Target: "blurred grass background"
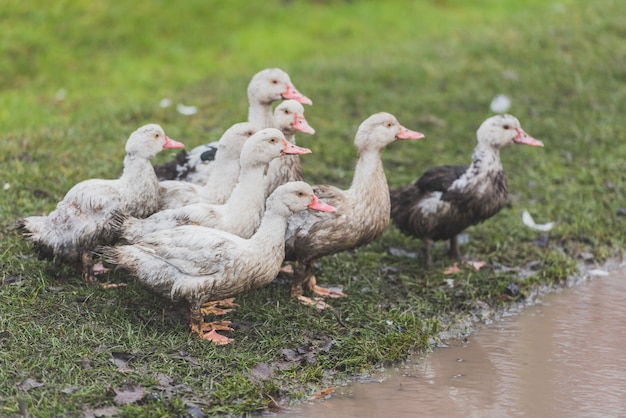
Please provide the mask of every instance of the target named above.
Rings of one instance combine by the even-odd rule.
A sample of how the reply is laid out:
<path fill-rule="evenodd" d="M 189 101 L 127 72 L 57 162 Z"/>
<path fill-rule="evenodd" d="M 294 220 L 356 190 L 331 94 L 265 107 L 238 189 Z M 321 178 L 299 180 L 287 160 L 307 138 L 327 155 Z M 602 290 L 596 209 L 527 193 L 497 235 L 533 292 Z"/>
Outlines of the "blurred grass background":
<path fill-rule="evenodd" d="M 577 262 L 598 263 L 622 251 L 624 240 L 626 150 L 623 118 L 626 113 L 626 7 L 618 0 L 514 1 L 510 0 L 378 1 L 321 0 L 311 1 L 122 1 L 114 3 L 82 0 L 54 2 L 5 0 L 0 10 L 0 187 L 0 298 L 0 381 L 0 414 L 18 416 L 18 399 L 30 412 L 40 407 L 43 415 L 81 415 L 84 409 L 112 404 L 112 386 L 128 381 L 154 388 L 156 373 L 166 373 L 193 388 L 206 412 L 242 414 L 267 407 L 269 394 L 288 403 L 343 378 L 426 347 L 430 338 L 452 317 L 469 315 L 478 300 L 498 308 L 512 283 L 520 286 L 522 298 L 532 285 L 558 283 L 575 271 Z M 443 245 L 435 250 L 436 271 L 424 271 L 420 259 L 396 255 L 398 251 L 419 252 L 422 243 L 403 237 L 391 226 L 382 239 L 357 251 L 328 257 L 319 263 L 319 282 L 345 284 L 349 299 L 332 302 L 336 312 L 315 313 L 288 300 L 284 282 L 239 298 L 240 307 L 232 315 L 240 324 L 233 345 L 219 349 L 188 339 L 185 321 L 174 316 L 175 308 L 132 283 L 119 293 L 85 287 L 76 272 L 41 261 L 12 229 L 17 217 L 49 212 L 75 182 L 94 177 L 114 178 L 120 174 L 126 137 L 139 126 L 154 121 L 189 148 L 218 138 L 228 126 L 247 118 L 246 86 L 254 73 L 269 66 L 285 69 L 298 89 L 314 101 L 305 116 L 318 133 L 297 139 L 315 153 L 302 159 L 306 177 L 310 182 L 349 186 L 356 157 L 352 142 L 358 124 L 375 111 L 393 112 L 404 126 L 426 133 L 424 141 L 392 144 L 382 155 L 390 185 L 407 184 L 432 165 L 469 163 L 479 123 L 492 114 L 488 104 L 500 93 L 512 98 L 511 110 L 528 133 L 545 142 L 546 148 L 510 147 L 501 152 L 509 180 L 511 205 L 489 221 L 468 230 L 469 242 L 460 248 L 467 255 L 516 269 L 533 264 L 532 280 L 495 269 L 463 273 L 450 288 L 441 271 L 448 263 Z M 317 354 L 317 362 L 278 372 L 270 382 L 256 382 L 248 376 L 256 362 L 278 362 L 281 350 L 311 339 L 312 334 L 333 339 L 332 349 Z M 180 394 L 120 408 L 126 416 L 181 415 L 190 396 Z M 110 365 L 113 350 L 134 353 L 137 372 L 126 376 Z M 555 229 L 544 235 L 521 225 L 521 210 L 528 209 L 539 223 L 555 221 Z M 200 362 L 201 371 L 171 358 L 182 349 Z M 16 386 L 28 377 L 47 383 L 44 389 L 21 390 Z M 199 108 L 194 116 L 183 116 L 174 109 L 179 102 Z M 80 390 L 69 396 L 59 391 L 80 382 Z M 162 98 L 170 98 L 172 107 L 159 107 Z M 80 366 L 83 358 L 91 359 L 91 370 Z M 127 280 L 120 271 L 111 280 Z M 154 162 L 170 159 L 164 152 Z"/>

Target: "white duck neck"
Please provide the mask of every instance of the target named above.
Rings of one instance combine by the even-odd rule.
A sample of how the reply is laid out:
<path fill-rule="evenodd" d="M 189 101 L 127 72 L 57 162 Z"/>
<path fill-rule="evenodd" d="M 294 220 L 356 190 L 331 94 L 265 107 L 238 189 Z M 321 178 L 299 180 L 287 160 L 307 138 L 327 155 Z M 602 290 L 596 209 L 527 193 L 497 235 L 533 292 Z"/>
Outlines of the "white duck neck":
<path fill-rule="evenodd" d="M 364 197 L 366 199 L 385 199 L 385 192 L 387 197 L 386 200 L 389 201 L 387 182 L 381 158 L 381 152 L 378 150 L 362 150 L 359 155 L 355 169 L 353 180 L 350 189 L 356 195 Z"/>
<path fill-rule="evenodd" d="M 265 199 L 264 182 L 264 172 L 267 166 L 262 164 L 242 168 L 238 181 L 230 196 L 224 205 L 224 223 L 231 225 L 238 230 L 241 228 L 241 233 L 237 234 L 246 238 L 253 234 L 259 224 L 264 211 L 263 208 Z M 248 225 L 253 225 L 252 230 L 244 231 Z"/>
<path fill-rule="evenodd" d="M 272 101 L 265 103 L 258 100 L 251 100 L 248 111 L 248 121 L 257 129 L 261 129 L 273 127 Z"/>
<path fill-rule="evenodd" d="M 202 189 L 201 194 L 214 203 L 220 204 L 225 203 L 236 186 L 240 173 L 240 165 L 238 159 L 219 158 L 219 151 L 216 155 L 216 159 L 213 163 L 214 165 L 205 185 Z"/>

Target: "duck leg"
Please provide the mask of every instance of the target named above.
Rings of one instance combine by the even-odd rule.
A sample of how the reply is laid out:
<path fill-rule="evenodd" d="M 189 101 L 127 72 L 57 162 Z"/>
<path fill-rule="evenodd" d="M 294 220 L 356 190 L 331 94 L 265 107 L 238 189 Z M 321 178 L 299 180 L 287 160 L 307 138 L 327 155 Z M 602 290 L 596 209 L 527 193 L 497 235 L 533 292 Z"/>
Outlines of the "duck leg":
<path fill-rule="evenodd" d="M 291 288 L 291 295 L 297 297 L 302 296 L 302 287 L 303 285 L 310 289 L 316 295 L 329 298 L 341 298 L 347 295 L 338 288 L 334 289 L 318 286 L 313 271 L 315 264 L 314 262 L 309 262 L 304 265 L 304 269 L 302 269 L 302 263 L 296 263 L 296 267 L 293 276 L 294 283 Z"/>
<path fill-rule="evenodd" d="M 425 264 L 427 268 L 431 268 L 432 266 L 432 249 L 433 241 L 427 238 L 423 238 L 423 251 L 425 260 Z"/>
<path fill-rule="evenodd" d="M 449 252 L 450 256 L 456 258 L 456 259 L 460 258 L 460 254 L 458 246 L 458 237 L 459 236 L 455 235 L 453 237 L 449 239 Z"/>
<path fill-rule="evenodd" d="M 85 283 L 89 284 L 93 284 L 95 283 L 93 266 L 93 262 L 92 255 L 90 251 L 83 250 L 81 253 L 82 273 L 83 279 Z"/>

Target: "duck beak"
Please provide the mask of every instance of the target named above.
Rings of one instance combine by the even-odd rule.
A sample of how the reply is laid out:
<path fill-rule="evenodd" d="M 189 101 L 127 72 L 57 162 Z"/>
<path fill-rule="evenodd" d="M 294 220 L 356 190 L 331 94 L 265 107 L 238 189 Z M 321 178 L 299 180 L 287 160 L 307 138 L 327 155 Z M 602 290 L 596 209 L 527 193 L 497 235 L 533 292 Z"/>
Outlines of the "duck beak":
<path fill-rule="evenodd" d="M 399 139 L 406 140 L 413 139 L 417 139 L 424 138 L 424 134 L 419 132 L 410 130 L 404 127 L 405 126 L 400 126 L 400 132 L 395 136 Z"/>
<path fill-rule="evenodd" d="M 311 149 L 300 147 L 285 140 L 283 140 L 283 154 L 294 155 L 303 154 L 307 154 L 312 153 Z"/>
<path fill-rule="evenodd" d="M 517 129 L 517 134 L 513 141 L 518 144 L 523 144 L 533 146 L 544 146 L 543 142 L 534 138 L 530 136 L 524 131 L 520 128 Z"/>
<path fill-rule="evenodd" d="M 183 148 L 184 146 L 184 144 L 180 142 L 174 140 L 170 138 L 166 135 L 165 138 L 165 143 L 163 147 L 164 149 L 177 148 Z"/>
<path fill-rule="evenodd" d="M 336 208 L 320 200 L 319 199 L 316 195 L 312 195 L 311 198 L 311 202 L 308 206 L 309 210 L 310 209 L 326 212 L 335 212 Z"/>
<path fill-rule="evenodd" d="M 310 126 L 307 121 L 303 115 L 295 114 L 294 118 L 294 122 L 292 126 L 292 127 L 298 131 L 306 133 L 313 134 L 315 133 L 315 129 Z"/>
<path fill-rule="evenodd" d="M 303 95 L 296 89 L 294 85 L 290 83 L 286 83 L 286 89 L 282 96 L 285 99 L 292 99 L 297 101 L 301 103 L 301 104 L 312 105 L 312 100 L 307 97 Z"/>

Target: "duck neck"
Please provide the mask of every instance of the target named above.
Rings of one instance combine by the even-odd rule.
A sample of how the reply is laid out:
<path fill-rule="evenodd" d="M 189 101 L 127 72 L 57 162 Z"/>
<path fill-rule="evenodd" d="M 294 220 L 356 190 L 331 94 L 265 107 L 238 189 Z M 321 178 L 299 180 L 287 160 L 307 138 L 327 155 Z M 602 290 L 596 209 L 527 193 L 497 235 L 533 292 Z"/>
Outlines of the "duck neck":
<path fill-rule="evenodd" d="M 368 204 L 374 203 L 381 204 L 385 207 L 389 207 L 389 195 L 387 182 L 379 150 L 365 150 L 360 153 L 355 169 L 353 180 L 349 191 L 358 197 Z"/>
<path fill-rule="evenodd" d="M 248 121 L 257 129 L 262 129 L 266 128 L 273 127 L 272 102 L 264 102 L 257 100 L 250 102 L 248 113 Z"/>
<path fill-rule="evenodd" d="M 500 159 L 499 148 L 494 147 L 481 144 L 478 144 L 475 149 L 472 156 L 472 161 L 468 172 L 473 176 L 479 177 L 488 173 L 502 171 L 503 169 Z"/>
<path fill-rule="evenodd" d="M 279 267 L 284 258 L 285 240 L 285 233 L 287 226 L 287 219 L 288 217 L 270 210 L 266 210 L 263 216 L 260 224 L 257 230 L 249 241 L 253 245 L 257 246 L 263 250 L 264 254 L 270 255 L 275 258 L 269 262 L 274 263 Z"/>
<path fill-rule="evenodd" d="M 218 152 L 209 176 L 206 183 L 201 192 L 203 196 L 214 195 L 214 201 L 218 201 L 225 202 L 230 194 L 236 186 L 240 171 L 239 161 L 235 159 L 219 158 L 220 154 L 218 150 Z"/>
<path fill-rule="evenodd" d="M 121 178 L 129 180 L 131 184 L 135 184 L 137 178 L 152 180 L 154 177 L 154 183 L 158 182 L 156 176 L 149 160 L 134 154 L 127 154 L 125 157 L 123 170 Z"/>
<path fill-rule="evenodd" d="M 234 223 L 248 223 L 253 222 L 255 226 L 259 224 L 263 211 L 265 197 L 264 186 L 264 172 L 266 168 L 266 164 L 261 164 L 248 167 L 242 167 L 237 184 L 225 205 L 225 221 L 230 220 Z"/>

